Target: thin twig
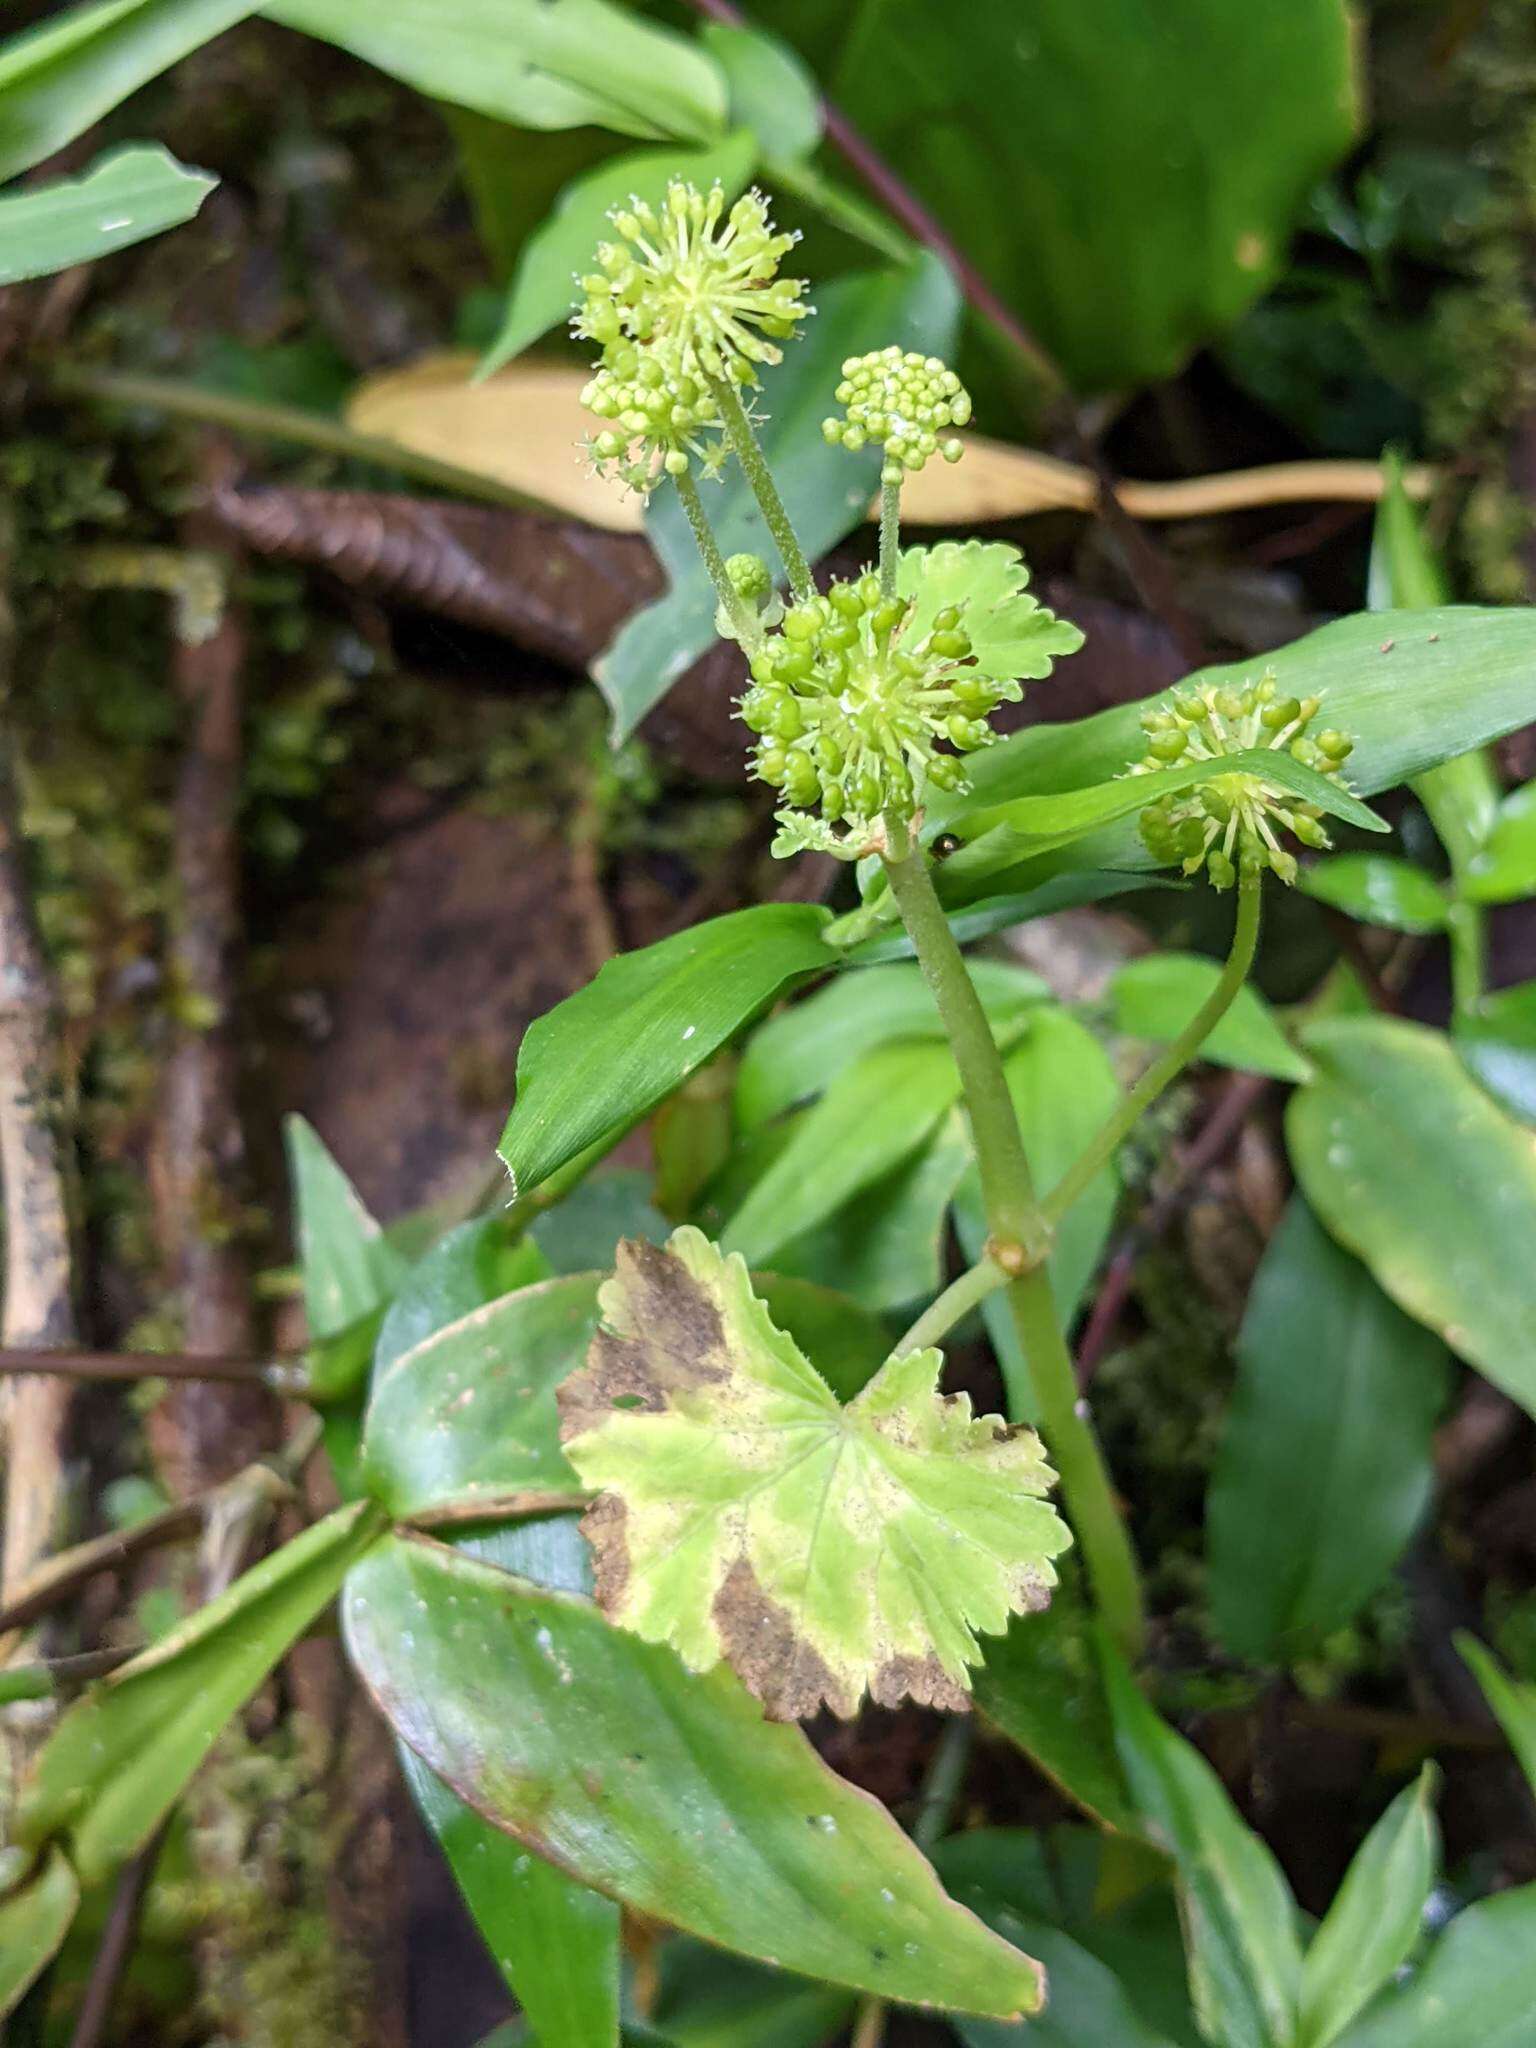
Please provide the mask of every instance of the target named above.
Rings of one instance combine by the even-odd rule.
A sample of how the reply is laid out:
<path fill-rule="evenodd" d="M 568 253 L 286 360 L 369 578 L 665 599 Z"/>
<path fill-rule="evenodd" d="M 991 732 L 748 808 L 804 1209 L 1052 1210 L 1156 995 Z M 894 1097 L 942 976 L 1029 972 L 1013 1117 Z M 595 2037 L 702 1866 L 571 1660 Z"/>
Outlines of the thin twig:
<path fill-rule="evenodd" d="M 300 1354 L 215 1356 L 180 1353 L 125 1352 L 78 1349 L 35 1351 L 0 1348 L 0 1376 L 33 1376 L 92 1381 L 132 1381 L 157 1378 L 259 1384 L 286 1394 L 302 1392 L 304 1377 Z"/>
<path fill-rule="evenodd" d="M 106 2039 L 106 2028 L 136 1942 L 145 1896 L 170 1826 L 168 1815 L 147 1843 L 119 1872 L 108 1915 L 92 1964 L 70 2041 L 70 2048 L 98 2048 Z"/>
<path fill-rule="evenodd" d="M 172 852 L 174 905 L 167 945 L 167 978 L 181 1000 L 183 1017 L 168 1061 L 150 1161 L 157 1233 L 170 1280 L 181 1297 L 187 1353 L 221 1360 L 253 1349 L 252 1298 L 242 1231 L 243 1136 L 238 1112 L 239 1052 L 234 1023 L 241 1006 L 236 964 L 240 934 L 238 813 L 241 783 L 246 626 L 227 596 L 212 626 L 190 634 L 177 614 L 171 666 L 190 720 L 175 791 Z M 280 1432 L 278 1404 L 260 1375 L 177 1377 L 149 1420 L 152 1451 L 173 1495 L 196 1493 L 254 1462 Z M 218 535 L 207 513 L 190 515 L 181 535 L 188 560 L 201 559 Z M 201 452 L 201 480 L 212 489 L 225 475 L 228 460 L 211 442 Z"/>
<path fill-rule="evenodd" d="M 11 1349 L 55 1348 L 76 1343 L 65 1152 L 61 1131 L 64 1082 L 60 1057 L 55 987 L 36 926 L 18 834 L 13 723 L 0 738 L 0 1161 L 5 1209 L 4 1308 L 0 1337 Z M 0 1599 L 23 1582 L 50 1545 L 61 1515 L 67 1431 L 72 1391 L 68 1384 L 35 1378 L 8 1388 L 5 1523 L 0 1555 Z M 8 516 L 0 509 L 0 704 L 8 698 L 14 654 L 14 621 L 9 597 L 11 538 Z"/>
<path fill-rule="evenodd" d="M 1120 503 L 1114 480 L 1102 456 L 1082 429 L 1064 372 L 927 207 L 835 102 L 824 96 L 820 102 L 826 136 L 881 203 L 912 237 L 939 257 L 953 275 L 965 301 L 995 329 L 1049 393 L 1073 456 L 1092 472 L 1098 483 L 1098 512 L 1123 549 L 1129 573 L 1146 608 L 1161 620 L 1192 667 L 1201 667 L 1209 658 L 1201 633 L 1176 594 L 1166 560 Z M 750 27 L 754 25 L 731 0 L 690 0 L 698 12 L 731 26 Z"/>
<path fill-rule="evenodd" d="M 270 1465 L 256 1464 L 246 1472 L 196 1498 L 176 1503 L 135 1525 L 94 1538 L 48 1560 L 0 1613 L 0 1634 L 24 1627 L 64 1603 L 102 1572 L 117 1571 L 148 1552 L 199 1534 L 232 1502 L 246 1512 L 251 1499 L 267 1498 L 271 1502 L 288 1496 L 291 1486 Z"/>

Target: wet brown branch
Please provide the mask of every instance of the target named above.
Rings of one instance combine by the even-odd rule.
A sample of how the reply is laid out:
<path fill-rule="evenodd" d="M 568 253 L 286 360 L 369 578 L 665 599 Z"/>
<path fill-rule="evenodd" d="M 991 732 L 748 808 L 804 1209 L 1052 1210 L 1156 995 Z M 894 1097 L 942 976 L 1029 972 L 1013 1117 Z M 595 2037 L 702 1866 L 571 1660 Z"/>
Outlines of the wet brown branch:
<path fill-rule="evenodd" d="M 241 613 L 227 597 L 215 629 L 176 637 L 172 669 L 189 721 L 174 803 L 173 844 L 174 906 L 167 950 L 167 979 L 182 1019 L 167 1067 L 151 1163 L 156 1230 L 170 1280 L 182 1299 L 186 1354 L 223 1360 L 254 1349 L 250 1281 L 241 1237 L 244 1146 L 238 1112 L 237 955 L 240 934 L 238 820 L 246 631 Z M 236 1382 L 210 1375 L 178 1377 L 150 1419 L 151 1448 L 172 1492 L 190 1495 L 250 1464 L 278 1435 L 278 1405 L 257 1374 Z M 190 515 L 181 539 L 196 559 L 217 536 L 206 512 Z M 222 465 L 211 447 L 204 461 L 204 480 L 212 486 Z"/>
<path fill-rule="evenodd" d="M 101 2048 L 116 1997 L 136 1945 L 145 1896 L 170 1825 L 169 1816 L 156 1830 L 148 1843 L 120 1869 L 103 1931 L 94 1956 L 70 2040 L 70 2048 Z"/>
<path fill-rule="evenodd" d="M 270 1466 L 258 1463 L 231 1481 L 199 1497 L 178 1503 L 125 1529 L 106 1533 L 51 1558 L 32 1575 L 24 1589 L 0 1613 L 0 1634 L 25 1627 L 74 1596 L 99 1574 L 118 1571 L 155 1549 L 200 1535 L 220 1511 L 232 1506 L 242 1520 L 249 1520 L 252 1504 L 276 1503 L 292 1493 L 288 1480 Z"/>
<path fill-rule="evenodd" d="M 161 1378 L 263 1385 L 281 1393 L 302 1393 L 305 1378 L 300 1356 L 226 1356 L 83 1350 L 29 1351 L 0 1348 L 0 1376 L 31 1376 L 98 1381 L 132 1381 Z"/>
<path fill-rule="evenodd" d="M 0 737 L 0 1172 L 4 1185 L 5 1244 L 4 1307 L 0 1336 L 10 1349 L 52 1349 L 73 1344 L 78 1336 L 73 1299 L 65 1143 L 62 1135 L 64 1088 L 55 988 L 35 922 L 17 823 L 13 728 L 8 719 Z M 22 1583 L 49 1548 L 62 1516 L 64 1465 L 72 1389 L 64 1382 L 29 1377 L 8 1387 L 5 1398 L 7 1452 L 4 1535 L 0 1550 L 0 1598 Z M 9 600 L 11 537 L 7 516 L 0 513 L 0 708 L 7 702 L 13 656 L 14 622 Z"/>

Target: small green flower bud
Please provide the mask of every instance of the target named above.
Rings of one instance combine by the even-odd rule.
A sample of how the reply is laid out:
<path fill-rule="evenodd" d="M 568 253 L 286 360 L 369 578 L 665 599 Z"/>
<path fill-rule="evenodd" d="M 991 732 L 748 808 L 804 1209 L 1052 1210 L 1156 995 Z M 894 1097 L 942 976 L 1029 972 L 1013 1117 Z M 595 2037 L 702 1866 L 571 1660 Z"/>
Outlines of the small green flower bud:
<path fill-rule="evenodd" d="M 736 592 L 749 602 L 756 603 L 768 598 L 773 593 L 773 578 L 766 562 L 759 555 L 743 552 L 730 556 L 725 565 L 727 576 Z"/>

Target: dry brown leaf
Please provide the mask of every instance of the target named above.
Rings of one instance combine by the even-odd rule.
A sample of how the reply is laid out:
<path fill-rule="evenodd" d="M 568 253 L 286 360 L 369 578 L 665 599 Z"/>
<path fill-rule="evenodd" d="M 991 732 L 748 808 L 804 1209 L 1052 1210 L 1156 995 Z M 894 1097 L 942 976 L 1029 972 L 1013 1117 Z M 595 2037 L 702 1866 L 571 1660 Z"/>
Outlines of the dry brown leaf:
<path fill-rule="evenodd" d="M 639 532 L 643 527 L 641 501 L 593 475 L 580 448 L 592 426 L 578 399 L 587 374 L 578 367 L 536 362 L 517 362 L 484 382 L 472 382 L 475 357 L 467 352 L 442 352 L 364 382 L 352 398 L 347 418 L 356 429 L 492 477 L 594 526 L 617 532 Z M 903 517 L 913 526 L 956 527 L 1015 519 L 1050 510 L 1092 510 L 1097 483 L 1088 469 L 1015 445 L 967 433 L 965 460 L 955 465 L 932 463 L 903 486 Z M 1338 460 L 1279 464 L 1169 482 L 1117 481 L 1117 494 L 1128 512 L 1147 521 L 1179 520 L 1285 503 L 1375 502 L 1385 488 L 1382 470 L 1375 462 Z M 1411 496 L 1427 497 L 1436 473 L 1423 465 L 1410 468 L 1403 479 Z"/>

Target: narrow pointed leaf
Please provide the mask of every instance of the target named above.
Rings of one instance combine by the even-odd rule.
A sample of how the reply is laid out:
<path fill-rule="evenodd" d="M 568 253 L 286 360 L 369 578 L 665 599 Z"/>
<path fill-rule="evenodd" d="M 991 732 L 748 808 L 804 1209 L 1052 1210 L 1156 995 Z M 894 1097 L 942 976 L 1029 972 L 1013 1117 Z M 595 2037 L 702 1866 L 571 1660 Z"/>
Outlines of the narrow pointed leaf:
<path fill-rule="evenodd" d="M 390 0 L 387 7 L 358 6 L 355 0 L 273 0 L 262 12 L 294 29 L 337 44 L 420 92 L 524 127 L 547 130 L 594 125 L 645 138 L 705 141 L 723 128 L 725 92 L 718 69 L 694 43 L 605 0 Z"/>
<path fill-rule="evenodd" d="M 1158 799 L 1234 773 L 1250 774 L 1361 829 L 1385 833 L 1390 827 L 1349 789 L 1277 749 L 1255 749 L 1246 752 L 1190 761 L 1143 775 L 1119 774 L 1112 780 L 1055 794 L 1021 796 L 988 808 L 968 808 L 950 819 L 950 828 L 968 841 L 941 870 L 946 892 L 978 881 L 1029 859 L 1086 838 L 1137 814 Z"/>
<path fill-rule="evenodd" d="M 754 1266 L 771 1264 L 775 1253 L 825 1220 L 852 1198 L 921 1149 L 960 1092 L 959 1074 L 947 1044 L 941 1041 L 909 1041 L 879 1047 L 837 1076 L 820 1100 L 799 1121 L 788 1144 L 763 1174 L 726 1226 L 721 1243 Z"/>
<path fill-rule="evenodd" d="M 1002 1637 L 988 1641 L 974 1680 L 975 1706 L 1078 1805 L 1104 1826 L 1126 1834 L 1138 1834 L 1141 1826 L 1118 1754 L 1090 1617 L 1073 1573 L 1054 1595 L 1048 1611 L 1015 1619 Z"/>
<path fill-rule="evenodd" d="M 1527 981 L 1486 996 L 1474 1011 L 1458 1016 L 1453 1023 L 1453 1041 L 1466 1068 L 1508 1113 L 1528 1125 L 1536 1124 L 1536 981 Z"/>
<path fill-rule="evenodd" d="M 1155 953 L 1127 964 L 1114 975 L 1110 989 L 1117 1028 L 1127 1035 L 1165 1044 L 1178 1036 L 1213 992 L 1221 971 L 1219 963 L 1195 954 Z M 1267 1002 L 1251 985 L 1244 984 L 1229 1009 L 1200 1047 L 1200 1059 L 1289 1081 L 1305 1080 L 1309 1066 L 1284 1034 Z"/>
<path fill-rule="evenodd" d="M 0 286 L 45 276 L 148 238 L 192 219 L 217 181 L 211 175 L 184 167 L 157 145 L 121 149 L 99 160 L 85 176 L 0 196 Z"/>
<path fill-rule="evenodd" d="M 1433 1488 L 1432 1436 L 1450 1389 L 1450 1360 L 1443 1341 L 1389 1301 L 1365 1267 L 1334 1242 L 1298 1195 L 1269 1245 L 1251 1292 L 1239 1339 L 1237 1384 L 1211 1479 L 1207 1516 L 1211 1602 L 1217 1633 L 1233 1655 L 1262 1662 L 1298 1659 L 1350 1621 L 1390 1573 L 1429 1504 Z"/>
<path fill-rule="evenodd" d="M 1529 1252 L 1536 1239 L 1536 1146 L 1528 1130 L 1510 1120 L 1470 1078 L 1444 1035 L 1396 1020 L 1369 1018 L 1315 1024 L 1303 1033 L 1303 1046 L 1316 1062 L 1317 1076 L 1293 1096 L 1286 1121 L 1291 1154 L 1307 1198 L 1334 1236 L 1363 1259 L 1385 1291 L 1530 1412 L 1536 1412 L 1536 1269 Z"/>
<path fill-rule="evenodd" d="M 813 1977 L 899 2000 L 1004 2016 L 1032 2011 L 1040 2001 L 1037 1968 L 944 1896 L 929 1866 L 880 1806 L 834 1777 L 796 1729 L 764 1722 L 760 1708 L 726 1670 L 693 1676 L 671 1651 L 612 1628 L 588 1602 L 529 1583 L 423 1539 L 390 1538 L 350 1576 L 343 1615 L 350 1654 L 377 1702 L 412 1750 L 486 1819 L 587 1883 L 643 1913 L 733 1950 Z"/>
<path fill-rule="evenodd" d="M 748 1041 L 737 1072 L 734 1105 L 738 1125 L 746 1131 L 757 1128 L 824 1089 L 857 1058 L 897 1039 L 943 1036 L 935 1001 L 915 961 L 850 970 L 758 1026 Z M 1049 998 L 1050 989 L 1039 976 L 1012 963 L 981 958 L 967 962 L 973 983 L 997 1035 L 1005 1035 L 1033 1005 Z"/>
<path fill-rule="evenodd" d="M 938 1397 L 936 1349 L 891 1358 L 853 1402 L 842 1406 L 789 1338 L 774 1327 L 738 1256 L 726 1258 L 693 1228 L 680 1229 L 665 1248 L 623 1245 L 617 1274 L 601 1292 L 602 1322 L 587 1369 L 566 1382 L 559 1397 L 567 1456 L 599 1498 L 582 1525 L 594 1549 L 598 1600 L 611 1617 L 653 1642 L 669 1642 L 695 1671 L 726 1660 L 778 1718 L 809 1718 L 825 1702 L 846 1718 L 865 1694 L 886 1705 L 910 1696 L 930 1704 L 964 1708 L 979 1633 L 999 1633 L 1011 1613 L 1045 1605 L 1056 1576 L 1051 1561 L 1071 1540 L 1044 1495 L 1053 1478 L 1034 1433 L 1010 1430 L 996 1417 L 973 1418 L 967 1396 Z"/>
<path fill-rule="evenodd" d="M 22 1797 L 15 1828 L 16 1840 L 33 1845 L 63 1833 L 82 1884 L 96 1884 L 143 1845 L 181 1794 L 228 1721 L 337 1592 L 349 1566 L 366 1552 L 377 1536 L 383 1519 L 372 1503 L 353 1503 L 314 1525 L 243 1575 L 221 1598 L 200 1609 L 151 1648 L 90 1690 L 63 1716 L 40 1754 Z"/>
<path fill-rule="evenodd" d="M 809 1233 L 774 1251 L 774 1271 L 822 1280 L 874 1311 L 890 1311 L 936 1295 L 941 1288 L 949 1209 L 960 1182 L 973 1160 L 969 1133 L 963 1110 L 956 1104 L 918 1152 L 866 1188 Z"/>
<path fill-rule="evenodd" d="M 0 2021 L 13 2011 L 61 1947 L 79 1905 L 79 1884 L 66 1856 L 56 1848 L 51 1850 L 20 1883 L 0 1898 Z"/>
<path fill-rule="evenodd" d="M 389 1303 L 380 1328 L 373 1361 L 374 1374 L 380 1377 L 400 1358 L 450 1324 L 508 1293 L 553 1277 L 549 1264 L 533 1241 L 514 1235 L 504 1214 L 477 1217 L 450 1230 L 408 1270 Z"/>
<path fill-rule="evenodd" d="M 1450 905 L 1444 892 L 1432 877 L 1408 861 L 1384 855 L 1352 853 L 1319 860 L 1302 869 L 1299 885 L 1306 894 L 1359 921 L 1417 934 L 1433 933 L 1445 928 Z"/>
<path fill-rule="evenodd" d="M 1242 1821 L 1211 1765 L 1147 1702 L 1118 1653 L 1104 1643 L 1106 1682 L 1123 1767 L 1152 1837 L 1172 1855 L 1177 1867 L 1187 1936 L 1191 1998 L 1203 2033 L 1222 2048 L 1290 2048 L 1301 1969 L 1295 1904 L 1272 1852 Z"/>
<path fill-rule="evenodd" d="M 700 25 L 700 40 L 721 68 L 726 81 L 731 120 L 753 130 L 769 164 L 799 165 L 816 149 L 825 123 L 817 79 L 789 46 L 763 30 L 710 19 Z"/>
<path fill-rule="evenodd" d="M 675 1938 L 666 1944 L 660 1956 L 658 1989 L 652 2015 L 660 2036 L 673 2048 L 824 2048 L 838 2038 L 853 2013 L 855 2001 L 851 1993 L 777 1970 L 765 1969 L 686 1938 Z"/>
<path fill-rule="evenodd" d="M 394 1248 L 363 1204 L 354 1187 L 311 1125 L 295 1114 L 286 1120 L 285 1134 L 305 1292 L 306 1315 L 312 1335 L 332 1336 L 389 1300 L 407 1270 L 409 1261 Z"/>
<path fill-rule="evenodd" d="M 1115 1071 L 1102 1046 L 1073 1015 L 1058 1005 L 1043 1005 L 1031 1013 L 1027 1033 L 1006 1059 L 1005 1070 L 1033 1175 L 1040 1190 L 1054 1186 L 1118 1104 L 1121 1092 Z M 1119 1191 L 1118 1168 L 1109 1162 L 1058 1226 L 1050 1261 L 1052 1287 L 1059 1315 L 1068 1325 L 1075 1317 L 1108 1241 Z M 984 1304 L 983 1315 L 1007 1385 L 1011 1420 L 1034 1421 L 1038 1414 L 1033 1386 L 1005 1299 L 996 1294 Z M 972 1173 L 962 1184 L 955 1203 L 956 1228 L 967 1257 L 980 1259 L 988 1232 L 977 1177 Z"/>
<path fill-rule="evenodd" d="M 1023 2039 L 1033 2048 L 1154 2048 L 1170 2048 L 1170 2040 L 1142 2003 L 1148 1971 L 1109 1960 L 1116 1945 L 1114 1916 L 1099 1918 L 1077 1910 L 1068 1874 L 1073 1831 L 1060 1828 L 1049 1837 L 1024 1830 L 982 1827 L 954 1835 L 937 1846 L 934 1861 L 949 1890 L 1007 1939 L 1034 1943 L 1047 1970 L 1048 2004 Z M 955 2028 L 966 2048 L 1022 2048 L 1017 2034 L 990 2022 L 965 2020 Z M 1176 2009 L 1182 2001 L 1182 1959 L 1176 1927 L 1167 1928 L 1163 1946 L 1170 1946 L 1178 1984 L 1169 2001 Z M 1083 1873 L 1091 1890 L 1097 1873 L 1089 1863 Z"/>
<path fill-rule="evenodd" d="M 1401 610 L 1350 615 L 1272 653 L 1202 670 L 1183 684 L 1239 684 L 1271 669 L 1284 694 L 1322 696 L 1329 723 L 1349 732 L 1356 742 L 1346 770 L 1352 788 L 1366 798 L 1529 723 L 1532 673 L 1536 666 L 1536 608 L 1446 607 L 1428 611 Z M 969 759 L 972 794 L 931 806 L 925 832 L 968 831 L 975 814 L 1016 798 L 1084 789 L 1119 775 L 1144 752 L 1141 711 L 1167 701 L 1170 691 L 1074 723 L 1028 729 Z M 1134 826 L 1122 837 L 1127 858 L 1097 861 L 1097 866 L 1144 866 Z"/>
<path fill-rule="evenodd" d="M 10 178 L 51 156 L 143 85 L 255 10 L 252 0 L 101 0 L 57 13 L 0 46 L 0 179 Z"/>
<path fill-rule="evenodd" d="M 1536 894 L 1536 783 L 1529 783 L 1505 798 L 1498 811 L 1483 849 L 1468 863 L 1466 891 L 1476 902 L 1498 903 Z"/>
<path fill-rule="evenodd" d="M 1536 1685 L 1513 1679 L 1484 1645 L 1465 1631 L 1455 1636 L 1456 1649 L 1477 1679 L 1491 1710 L 1496 1716 L 1527 1779 L 1536 1794 Z"/>
<path fill-rule="evenodd" d="M 1296 2048 L 1328 2048 L 1405 1961 L 1419 1935 L 1438 1862 L 1439 1836 L 1432 1805 L 1438 1775 L 1431 1764 L 1389 1807 L 1356 1854 L 1325 1917 L 1312 1938 L 1304 1962 Z"/>
<path fill-rule="evenodd" d="M 768 904 L 732 913 L 606 963 L 592 982 L 528 1027 L 518 1056 L 516 1101 L 499 1146 L 519 1194 L 526 1194 L 594 1142 L 637 1121 L 709 1059 L 738 1030 L 795 980 L 835 965 L 835 957 L 820 939 L 828 913 L 818 905 Z"/>
<path fill-rule="evenodd" d="M 1421 1967 L 1404 1989 L 1386 1991 L 1343 2039 L 1341 2048 L 1474 2048 L 1528 2048 L 1536 2002 L 1536 1885 L 1526 1885 L 1466 1906 L 1435 1941 Z"/>

